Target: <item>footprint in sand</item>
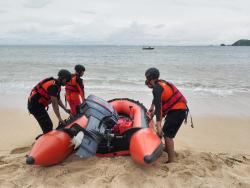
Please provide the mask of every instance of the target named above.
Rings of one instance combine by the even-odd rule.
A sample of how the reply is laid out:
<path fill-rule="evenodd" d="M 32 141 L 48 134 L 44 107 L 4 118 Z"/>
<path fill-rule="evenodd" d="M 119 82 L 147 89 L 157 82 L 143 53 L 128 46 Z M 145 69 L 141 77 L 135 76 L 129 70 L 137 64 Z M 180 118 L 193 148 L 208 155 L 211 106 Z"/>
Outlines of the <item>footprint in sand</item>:
<path fill-rule="evenodd" d="M 24 153 L 30 150 L 30 147 L 18 147 L 20 148 L 16 148 L 12 150 L 11 150 L 10 154 L 19 154 Z"/>
<path fill-rule="evenodd" d="M 4 175 L 12 173 L 17 172 L 17 170 L 21 167 L 19 165 L 15 164 L 10 164 L 6 163 L 0 167 L 1 174 L 6 174 Z"/>
<path fill-rule="evenodd" d="M 0 165 L 6 164 L 8 162 L 4 161 L 5 156 L 0 156 Z"/>

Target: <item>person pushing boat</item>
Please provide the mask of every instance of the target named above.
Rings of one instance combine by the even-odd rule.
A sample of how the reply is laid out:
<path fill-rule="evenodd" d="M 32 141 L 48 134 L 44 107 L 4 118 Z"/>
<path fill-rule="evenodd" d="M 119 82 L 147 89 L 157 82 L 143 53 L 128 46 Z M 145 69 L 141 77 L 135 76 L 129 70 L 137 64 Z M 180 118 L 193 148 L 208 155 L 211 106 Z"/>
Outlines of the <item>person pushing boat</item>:
<path fill-rule="evenodd" d="M 65 112 L 70 113 L 70 110 L 66 109 L 60 98 L 60 96 L 61 86 L 65 86 L 67 82 L 71 80 L 71 73 L 67 70 L 63 69 L 58 72 L 58 78 L 56 79 L 52 77 L 48 78 L 47 78 L 39 82 L 31 91 L 30 95 L 28 99 L 28 108 L 29 112 L 33 115 L 39 124 L 44 134 L 52 130 L 53 128 L 53 124 L 49 116 L 47 111 L 48 107 L 51 103 L 55 114 L 58 119 L 59 123 L 63 125 L 65 124 L 65 122 L 62 118 L 59 111 L 59 106 L 65 110 Z"/>
<path fill-rule="evenodd" d="M 163 136 L 165 140 L 165 149 L 168 154 L 168 162 L 170 163 L 175 161 L 174 144 L 174 139 L 180 127 L 183 122 L 187 117 L 188 110 L 187 105 L 187 101 L 180 91 L 176 88 L 174 84 L 171 83 L 164 80 L 159 79 L 160 73 L 158 69 L 153 67 L 146 70 L 145 75 L 146 79 L 145 83 L 148 87 L 152 89 L 153 96 L 153 100 L 150 108 L 148 112 L 152 118 L 156 114 L 156 124 L 157 134 L 161 137 Z M 165 116 L 165 122 L 162 128 L 161 126 L 162 120 Z"/>

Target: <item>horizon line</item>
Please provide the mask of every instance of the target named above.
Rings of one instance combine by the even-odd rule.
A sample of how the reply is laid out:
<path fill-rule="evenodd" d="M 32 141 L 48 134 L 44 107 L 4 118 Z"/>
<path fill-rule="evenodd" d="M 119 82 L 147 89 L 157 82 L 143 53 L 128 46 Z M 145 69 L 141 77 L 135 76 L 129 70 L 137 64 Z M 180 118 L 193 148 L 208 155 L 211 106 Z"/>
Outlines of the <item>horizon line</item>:
<path fill-rule="evenodd" d="M 219 46 L 222 44 L 204 44 L 182 45 L 148 45 L 142 44 L 144 45 L 138 44 L 0 44 L 1 47 L 6 46 L 115 46 L 120 47 L 118 46 L 124 47 L 128 46 L 141 47 L 145 46 L 156 47 L 207 47 L 212 46 L 217 47 L 215 46 Z M 232 46 L 231 44 L 229 45 L 225 45 L 228 46 Z"/>

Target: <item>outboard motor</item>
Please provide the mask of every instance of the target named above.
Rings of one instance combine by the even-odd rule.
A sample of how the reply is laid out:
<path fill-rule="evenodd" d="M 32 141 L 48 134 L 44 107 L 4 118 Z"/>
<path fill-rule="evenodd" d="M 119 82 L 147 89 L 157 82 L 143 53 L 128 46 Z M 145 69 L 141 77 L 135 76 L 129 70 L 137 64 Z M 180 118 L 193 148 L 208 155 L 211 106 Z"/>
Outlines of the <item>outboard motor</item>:
<path fill-rule="evenodd" d="M 87 97 L 87 98 L 81 106 L 80 105 L 79 112 L 80 114 L 84 114 L 88 119 L 87 129 L 80 128 L 82 129 L 80 131 L 84 132 L 84 136 L 80 145 L 76 153 L 79 157 L 88 157 L 96 154 L 97 149 L 98 145 L 102 139 L 103 139 L 107 129 L 111 129 L 116 123 L 117 125 L 118 118 L 118 114 L 110 104 L 104 100 L 93 95 L 91 95 Z"/>

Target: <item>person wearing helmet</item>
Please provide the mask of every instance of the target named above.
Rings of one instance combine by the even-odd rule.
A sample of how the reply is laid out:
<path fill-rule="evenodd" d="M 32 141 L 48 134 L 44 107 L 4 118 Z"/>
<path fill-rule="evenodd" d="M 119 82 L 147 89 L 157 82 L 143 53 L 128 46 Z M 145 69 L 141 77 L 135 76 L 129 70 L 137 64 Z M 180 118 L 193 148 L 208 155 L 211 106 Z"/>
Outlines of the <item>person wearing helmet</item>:
<path fill-rule="evenodd" d="M 67 84 L 65 88 L 66 92 L 66 99 L 70 106 L 71 113 L 72 115 L 76 115 L 77 113 L 77 109 L 82 102 L 83 102 L 85 98 L 84 93 L 84 87 L 83 80 L 80 78 L 84 75 L 85 69 L 86 68 L 82 65 L 79 65 L 79 64 L 75 66 L 75 72 L 72 76 L 71 80 Z"/>
<path fill-rule="evenodd" d="M 177 88 L 171 83 L 164 80 L 159 79 L 160 73 L 158 69 L 153 67 L 146 70 L 145 75 L 146 79 L 145 83 L 148 87 L 152 89 L 153 96 L 153 100 L 150 108 L 147 113 L 153 118 L 154 115 L 156 115 L 156 127 L 157 133 L 160 137 L 164 136 L 165 142 L 165 150 L 168 154 L 168 162 L 175 162 L 174 145 L 174 138 L 180 127 L 187 115 L 187 102 L 185 98 Z M 165 122 L 162 129 L 161 124 L 162 120 L 165 116 Z"/>
<path fill-rule="evenodd" d="M 39 82 L 31 91 L 30 95 L 28 99 L 28 108 L 29 112 L 33 115 L 38 122 L 44 134 L 52 130 L 53 129 L 53 125 L 47 111 L 49 104 L 53 103 L 52 104 L 53 109 L 56 116 L 57 117 L 60 124 L 65 125 L 65 122 L 61 117 L 59 110 L 59 106 L 63 108 L 67 113 L 70 113 L 70 110 L 66 109 L 61 100 L 60 97 L 61 86 L 65 86 L 67 82 L 71 80 L 71 73 L 67 70 L 63 69 L 58 72 L 58 78 L 56 79 L 52 77 L 48 78 L 45 79 Z"/>

